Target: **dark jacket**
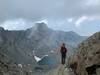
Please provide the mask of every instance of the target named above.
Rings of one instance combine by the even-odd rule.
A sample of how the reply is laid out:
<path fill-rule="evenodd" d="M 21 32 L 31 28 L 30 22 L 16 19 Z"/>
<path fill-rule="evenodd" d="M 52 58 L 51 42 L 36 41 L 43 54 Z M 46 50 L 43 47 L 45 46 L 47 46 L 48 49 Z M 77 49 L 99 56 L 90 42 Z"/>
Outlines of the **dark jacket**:
<path fill-rule="evenodd" d="M 62 46 L 61 47 L 60 51 L 62 54 L 66 54 L 67 52 L 67 48 Z"/>

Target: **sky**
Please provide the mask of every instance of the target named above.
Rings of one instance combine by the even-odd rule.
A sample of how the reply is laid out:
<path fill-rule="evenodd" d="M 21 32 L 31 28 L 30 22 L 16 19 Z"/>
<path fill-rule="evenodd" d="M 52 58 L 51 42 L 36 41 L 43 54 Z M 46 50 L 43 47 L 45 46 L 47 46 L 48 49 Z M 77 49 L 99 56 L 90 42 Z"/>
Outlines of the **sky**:
<path fill-rule="evenodd" d="M 4 27 L 5 29 L 12 30 L 21 30 L 26 29 L 31 27 L 37 22 L 43 22 L 47 23 L 48 27 L 49 27 L 56 30 L 70 31 L 74 31 L 79 34 L 82 35 L 91 35 L 96 32 L 100 31 L 100 0 L 0 0 L 0 26 Z"/>

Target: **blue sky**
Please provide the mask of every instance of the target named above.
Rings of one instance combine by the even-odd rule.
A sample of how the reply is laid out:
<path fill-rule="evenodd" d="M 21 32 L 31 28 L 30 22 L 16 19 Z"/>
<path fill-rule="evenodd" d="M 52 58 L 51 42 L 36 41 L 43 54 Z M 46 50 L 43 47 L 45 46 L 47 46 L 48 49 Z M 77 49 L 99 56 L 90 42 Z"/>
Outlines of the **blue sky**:
<path fill-rule="evenodd" d="M 12 30 L 24 30 L 33 26 L 37 22 L 46 22 L 48 26 L 49 27 L 56 30 L 70 31 L 74 31 L 81 35 L 91 35 L 96 32 L 100 31 L 100 0 L 0 0 L 0 26 L 4 27 L 5 29 Z"/>

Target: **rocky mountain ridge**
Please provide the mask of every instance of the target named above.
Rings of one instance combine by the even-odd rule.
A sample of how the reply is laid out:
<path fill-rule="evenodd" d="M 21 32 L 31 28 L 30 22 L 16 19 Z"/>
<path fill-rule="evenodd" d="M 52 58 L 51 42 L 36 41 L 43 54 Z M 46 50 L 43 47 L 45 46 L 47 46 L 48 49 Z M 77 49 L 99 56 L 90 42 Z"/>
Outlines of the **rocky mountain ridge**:
<path fill-rule="evenodd" d="M 50 54 L 51 50 L 56 49 L 57 49 L 59 45 L 63 42 L 67 43 L 68 47 L 69 47 L 73 48 L 74 46 L 75 45 L 76 45 L 86 38 L 86 37 L 79 36 L 79 35 L 74 32 L 67 32 L 59 31 L 55 31 L 47 27 L 48 26 L 44 23 L 36 23 L 36 25 L 34 27 L 30 28 L 31 29 L 17 31 L 13 30 L 11 31 L 3 29 L 5 28 L 0 27 L 0 52 L 4 53 L 4 54 L 8 55 L 8 57 L 12 60 L 17 63 L 26 63 L 30 64 L 35 63 L 34 58 L 30 56 L 30 52 L 31 54 L 34 49 L 36 53 L 36 55 L 37 55 L 41 57 L 42 56 L 46 54 Z M 74 52 L 70 50 L 70 53 Z"/>
<path fill-rule="evenodd" d="M 74 69 L 73 70 L 78 74 L 76 75 L 100 75 L 100 32 L 95 33 L 93 36 L 92 36 L 88 38 L 88 39 L 84 41 L 79 45 L 75 54 L 70 58 L 69 63 L 70 67 Z"/>

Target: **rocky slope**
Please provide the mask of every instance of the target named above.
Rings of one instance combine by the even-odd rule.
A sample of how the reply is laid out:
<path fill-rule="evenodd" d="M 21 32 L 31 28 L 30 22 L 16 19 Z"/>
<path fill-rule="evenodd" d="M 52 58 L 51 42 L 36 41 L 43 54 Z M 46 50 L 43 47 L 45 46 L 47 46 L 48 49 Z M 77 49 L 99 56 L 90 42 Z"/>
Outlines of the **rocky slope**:
<path fill-rule="evenodd" d="M 69 64 L 72 69 L 73 67 L 73 69 L 77 74 L 78 75 L 100 75 L 100 32 L 95 33 L 93 36 L 90 37 L 86 40 L 81 43 L 78 47 L 76 52 L 69 60 Z"/>
<path fill-rule="evenodd" d="M 59 64 L 57 68 L 50 71 L 45 74 L 46 75 L 75 75 L 75 73 L 70 69 L 66 67 L 64 66 L 66 65 L 63 65 Z"/>
<path fill-rule="evenodd" d="M 22 68 L 24 67 L 19 66 L 9 59 L 8 60 L 7 56 L 1 53 L 0 54 L 0 75 L 31 75 L 32 71 L 30 74 L 30 71 L 26 68 Z M 27 65 L 27 67 L 28 67 L 28 66 Z"/>
<path fill-rule="evenodd" d="M 18 64 L 9 59 L 8 56 L 1 53 L 0 54 L 0 75 L 44 75 L 48 72 L 50 68 L 48 67 L 42 66 L 44 67 L 46 68 L 36 67 L 32 66 L 34 65 L 28 64 Z"/>

